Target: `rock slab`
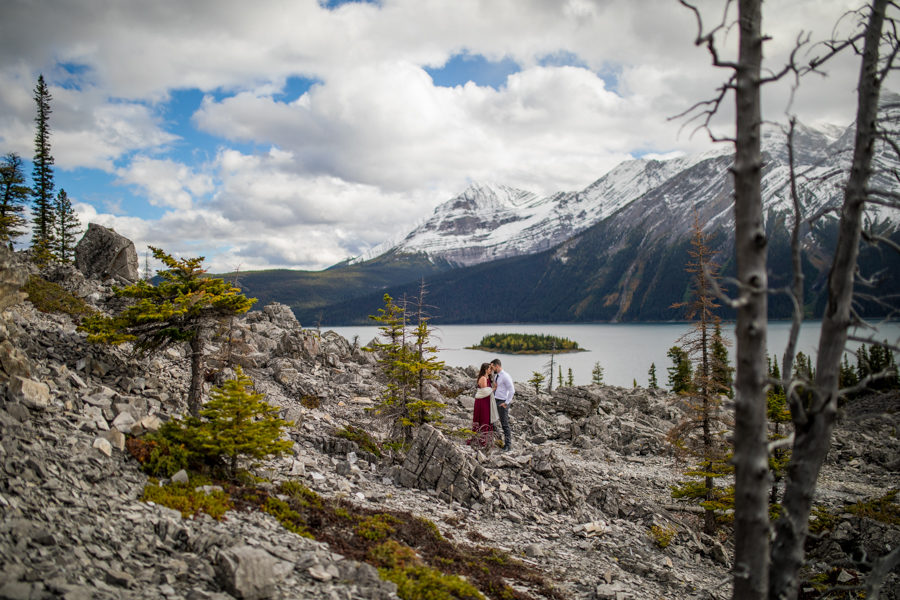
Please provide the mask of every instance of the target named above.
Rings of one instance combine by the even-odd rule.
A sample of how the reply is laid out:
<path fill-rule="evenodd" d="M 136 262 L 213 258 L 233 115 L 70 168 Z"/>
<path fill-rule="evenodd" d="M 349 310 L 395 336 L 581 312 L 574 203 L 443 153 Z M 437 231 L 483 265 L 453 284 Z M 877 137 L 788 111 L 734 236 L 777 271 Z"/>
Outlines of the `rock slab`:
<path fill-rule="evenodd" d="M 102 279 L 117 279 L 133 282 L 139 280 L 138 257 L 134 244 L 128 239 L 120 235 L 113 230 L 94 223 L 90 223 L 86 232 L 75 248 L 75 266 L 87 277 L 94 277 Z"/>

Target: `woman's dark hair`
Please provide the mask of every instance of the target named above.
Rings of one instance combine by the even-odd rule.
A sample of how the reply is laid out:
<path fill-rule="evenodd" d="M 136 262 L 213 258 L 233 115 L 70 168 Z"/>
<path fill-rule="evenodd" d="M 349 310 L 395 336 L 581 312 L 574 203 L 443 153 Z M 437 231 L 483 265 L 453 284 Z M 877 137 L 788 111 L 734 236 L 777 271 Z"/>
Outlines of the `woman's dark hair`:
<path fill-rule="evenodd" d="M 491 367 L 491 363 L 483 363 L 480 368 L 479 375 L 478 373 L 478 378 L 479 380 L 482 376 L 486 376 L 488 371 Z"/>

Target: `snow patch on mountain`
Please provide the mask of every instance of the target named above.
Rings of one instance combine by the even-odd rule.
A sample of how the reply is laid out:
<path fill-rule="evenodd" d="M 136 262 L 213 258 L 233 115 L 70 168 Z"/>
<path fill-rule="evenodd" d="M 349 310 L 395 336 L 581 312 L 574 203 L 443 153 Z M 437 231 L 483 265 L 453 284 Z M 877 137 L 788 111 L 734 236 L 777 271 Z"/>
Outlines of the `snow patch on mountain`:
<path fill-rule="evenodd" d="M 437 206 L 432 215 L 405 236 L 380 244 L 358 260 L 366 260 L 388 252 L 425 254 L 434 259 L 440 258 L 458 266 L 467 266 L 509 257 L 535 253 L 552 248 L 615 214 L 633 202 L 652 192 L 672 211 L 680 214 L 705 205 L 716 206 L 715 212 L 708 215 L 706 227 L 733 228 L 733 216 L 730 207 L 720 210 L 723 194 L 731 194 L 730 172 L 733 146 L 723 143 L 706 152 L 663 160 L 642 158 L 623 162 L 580 192 L 560 192 L 544 198 L 528 191 L 491 183 L 475 183 L 459 195 Z M 828 126 L 813 128 L 798 123 L 794 131 L 794 170 L 801 190 L 800 199 L 805 220 L 839 203 L 852 156 L 853 127 Z M 786 214 L 792 219 L 793 205 L 790 193 L 790 168 L 785 129 L 767 125 L 762 131 L 761 144 L 765 163 L 762 184 L 764 210 Z M 867 212 L 869 218 L 900 223 L 898 210 L 872 205 Z M 900 164 L 886 152 L 876 158 L 877 171 L 872 181 L 879 182 L 878 173 L 900 168 Z M 684 232 L 672 230 L 674 236 Z"/>

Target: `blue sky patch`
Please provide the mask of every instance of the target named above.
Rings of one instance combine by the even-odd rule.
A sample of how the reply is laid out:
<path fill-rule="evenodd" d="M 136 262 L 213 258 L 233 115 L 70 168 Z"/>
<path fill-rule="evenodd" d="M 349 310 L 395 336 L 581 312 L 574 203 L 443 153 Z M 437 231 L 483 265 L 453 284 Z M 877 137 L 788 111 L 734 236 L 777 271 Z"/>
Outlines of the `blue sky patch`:
<path fill-rule="evenodd" d="M 319 5 L 329 10 L 333 10 L 345 4 L 371 4 L 380 5 L 380 0 L 320 0 Z"/>
<path fill-rule="evenodd" d="M 166 208 L 154 206 L 134 193 L 138 188 L 117 183 L 117 176 L 98 169 L 86 168 L 59 170 L 55 173 L 56 192 L 64 188 L 71 201 L 89 204 L 99 212 L 145 219 L 159 219 L 164 213 Z M 86 228 L 87 223 L 82 223 L 82 227 Z"/>
<path fill-rule="evenodd" d="M 273 96 L 273 99 L 278 102 L 290 103 L 295 101 L 308 91 L 313 85 L 323 83 L 319 80 L 296 76 L 291 76 L 286 81 L 282 92 Z"/>
<path fill-rule="evenodd" d="M 473 55 L 466 52 L 454 55 L 442 68 L 426 68 L 435 85 L 442 87 L 453 87 L 465 84 L 470 81 L 479 86 L 487 86 L 497 89 L 506 84 L 507 77 L 521 70 L 518 64 L 509 58 L 505 58 L 499 61 L 489 61 L 482 55 Z"/>
<path fill-rule="evenodd" d="M 538 60 L 539 65 L 547 67 L 554 67 L 571 66 L 583 68 L 587 68 L 587 64 L 577 55 L 568 51 L 561 50 L 551 54 L 545 55 Z"/>
<path fill-rule="evenodd" d="M 85 83 L 85 79 L 92 70 L 91 66 L 75 63 L 66 62 L 64 63 L 57 63 L 58 69 L 54 74 L 52 81 L 48 78 L 48 83 L 65 89 L 74 90 L 79 90 L 83 89 Z"/>

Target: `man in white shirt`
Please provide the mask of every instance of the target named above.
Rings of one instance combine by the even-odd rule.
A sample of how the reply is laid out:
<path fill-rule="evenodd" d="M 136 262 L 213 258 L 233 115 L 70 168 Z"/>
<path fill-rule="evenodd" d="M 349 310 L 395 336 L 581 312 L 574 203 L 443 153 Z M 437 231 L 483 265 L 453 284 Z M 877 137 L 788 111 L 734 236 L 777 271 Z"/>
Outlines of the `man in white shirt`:
<path fill-rule="evenodd" d="M 501 361 L 496 358 L 491 361 L 492 368 L 495 375 L 496 388 L 494 393 L 504 437 L 504 442 L 503 451 L 507 451 L 511 450 L 511 431 L 509 423 L 509 410 L 515 391 L 513 381 L 510 375 L 502 369 Z"/>

